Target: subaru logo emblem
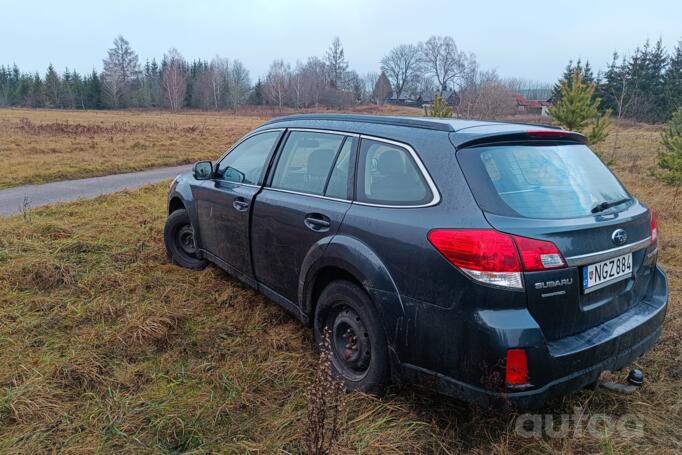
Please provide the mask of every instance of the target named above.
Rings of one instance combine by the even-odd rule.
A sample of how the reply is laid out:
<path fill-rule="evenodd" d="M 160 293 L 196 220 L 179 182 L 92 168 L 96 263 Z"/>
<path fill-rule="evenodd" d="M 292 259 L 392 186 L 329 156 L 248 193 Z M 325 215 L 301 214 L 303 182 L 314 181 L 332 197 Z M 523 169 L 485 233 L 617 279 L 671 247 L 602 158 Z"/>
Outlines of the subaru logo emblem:
<path fill-rule="evenodd" d="M 611 237 L 613 242 L 617 245 L 621 245 L 625 243 L 627 239 L 627 233 L 622 229 L 618 229 L 613 232 Z"/>

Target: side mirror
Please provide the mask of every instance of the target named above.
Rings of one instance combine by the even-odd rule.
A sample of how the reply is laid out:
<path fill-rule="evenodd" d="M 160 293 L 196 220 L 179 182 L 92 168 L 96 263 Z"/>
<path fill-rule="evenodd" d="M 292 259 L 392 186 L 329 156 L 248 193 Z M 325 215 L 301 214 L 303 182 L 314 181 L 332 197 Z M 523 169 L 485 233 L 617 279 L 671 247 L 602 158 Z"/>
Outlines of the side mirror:
<path fill-rule="evenodd" d="M 200 161 L 195 163 L 193 169 L 194 178 L 198 180 L 210 180 L 213 176 L 213 165 L 211 161 Z"/>

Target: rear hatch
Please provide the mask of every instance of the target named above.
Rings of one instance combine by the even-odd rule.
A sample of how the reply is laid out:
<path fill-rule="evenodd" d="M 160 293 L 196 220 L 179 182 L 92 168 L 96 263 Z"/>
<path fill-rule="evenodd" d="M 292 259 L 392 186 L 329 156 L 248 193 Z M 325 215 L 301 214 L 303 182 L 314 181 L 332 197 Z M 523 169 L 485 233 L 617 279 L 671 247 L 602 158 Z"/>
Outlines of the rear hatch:
<path fill-rule="evenodd" d="M 587 146 L 581 143 L 539 140 L 481 145 L 458 149 L 457 156 L 473 194 L 491 226 L 499 231 L 519 236 L 550 241 L 556 245 L 567 263 L 567 267 L 523 273 L 529 311 L 541 327 L 546 338 L 551 340 L 578 333 L 615 317 L 636 305 L 646 296 L 655 263 L 651 234 L 651 212 L 627 192 L 619 181 Z"/>

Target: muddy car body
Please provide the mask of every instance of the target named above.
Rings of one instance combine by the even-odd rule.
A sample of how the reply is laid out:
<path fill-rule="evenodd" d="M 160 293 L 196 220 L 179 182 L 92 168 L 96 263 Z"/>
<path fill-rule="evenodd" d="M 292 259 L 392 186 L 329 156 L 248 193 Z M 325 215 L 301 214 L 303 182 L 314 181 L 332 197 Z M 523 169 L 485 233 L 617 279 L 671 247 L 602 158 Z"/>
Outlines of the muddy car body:
<path fill-rule="evenodd" d="M 566 393 L 594 383 L 602 371 L 621 369 L 649 350 L 660 336 L 668 298 L 666 276 L 656 264 L 658 232 L 652 211 L 631 196 L 586 145 L 584 136 L 550 127 L 462 120 L 382 117 L 329 114 L 290 116 L 269 121 L 243 138 L 218 161 L 197 163 L 193 172 L 179 176 L 170 187 L 166 244 L 171 258 L 178 264 L 199 269 L 212 262 L 269 297 L 313 329 L 319 341 L 324 326 L 330 328 L 334 369 L 349 387 L 379 392 L 389 380 L 427 385 L 451 396 L 484 405 L 509 404 L 522 408 L 540 407 L 549 396 Z"/>

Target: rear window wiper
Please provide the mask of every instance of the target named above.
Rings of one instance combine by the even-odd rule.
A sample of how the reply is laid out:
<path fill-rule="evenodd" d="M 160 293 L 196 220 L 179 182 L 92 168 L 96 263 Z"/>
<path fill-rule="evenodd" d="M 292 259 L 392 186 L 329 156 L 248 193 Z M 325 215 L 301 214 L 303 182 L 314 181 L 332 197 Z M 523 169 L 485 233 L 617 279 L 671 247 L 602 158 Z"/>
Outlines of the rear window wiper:
<path fill-rule="evenodd" d="M 598 213 L 606 210 L 612 207 L 622 204 L 631 200 L 631 198 L 627 197 L 629 198 L 625 198 L 614 201 L 610 201 L 608 202 L 606 201 L 598 204 L 591 209 L 591 213 Z"/>

